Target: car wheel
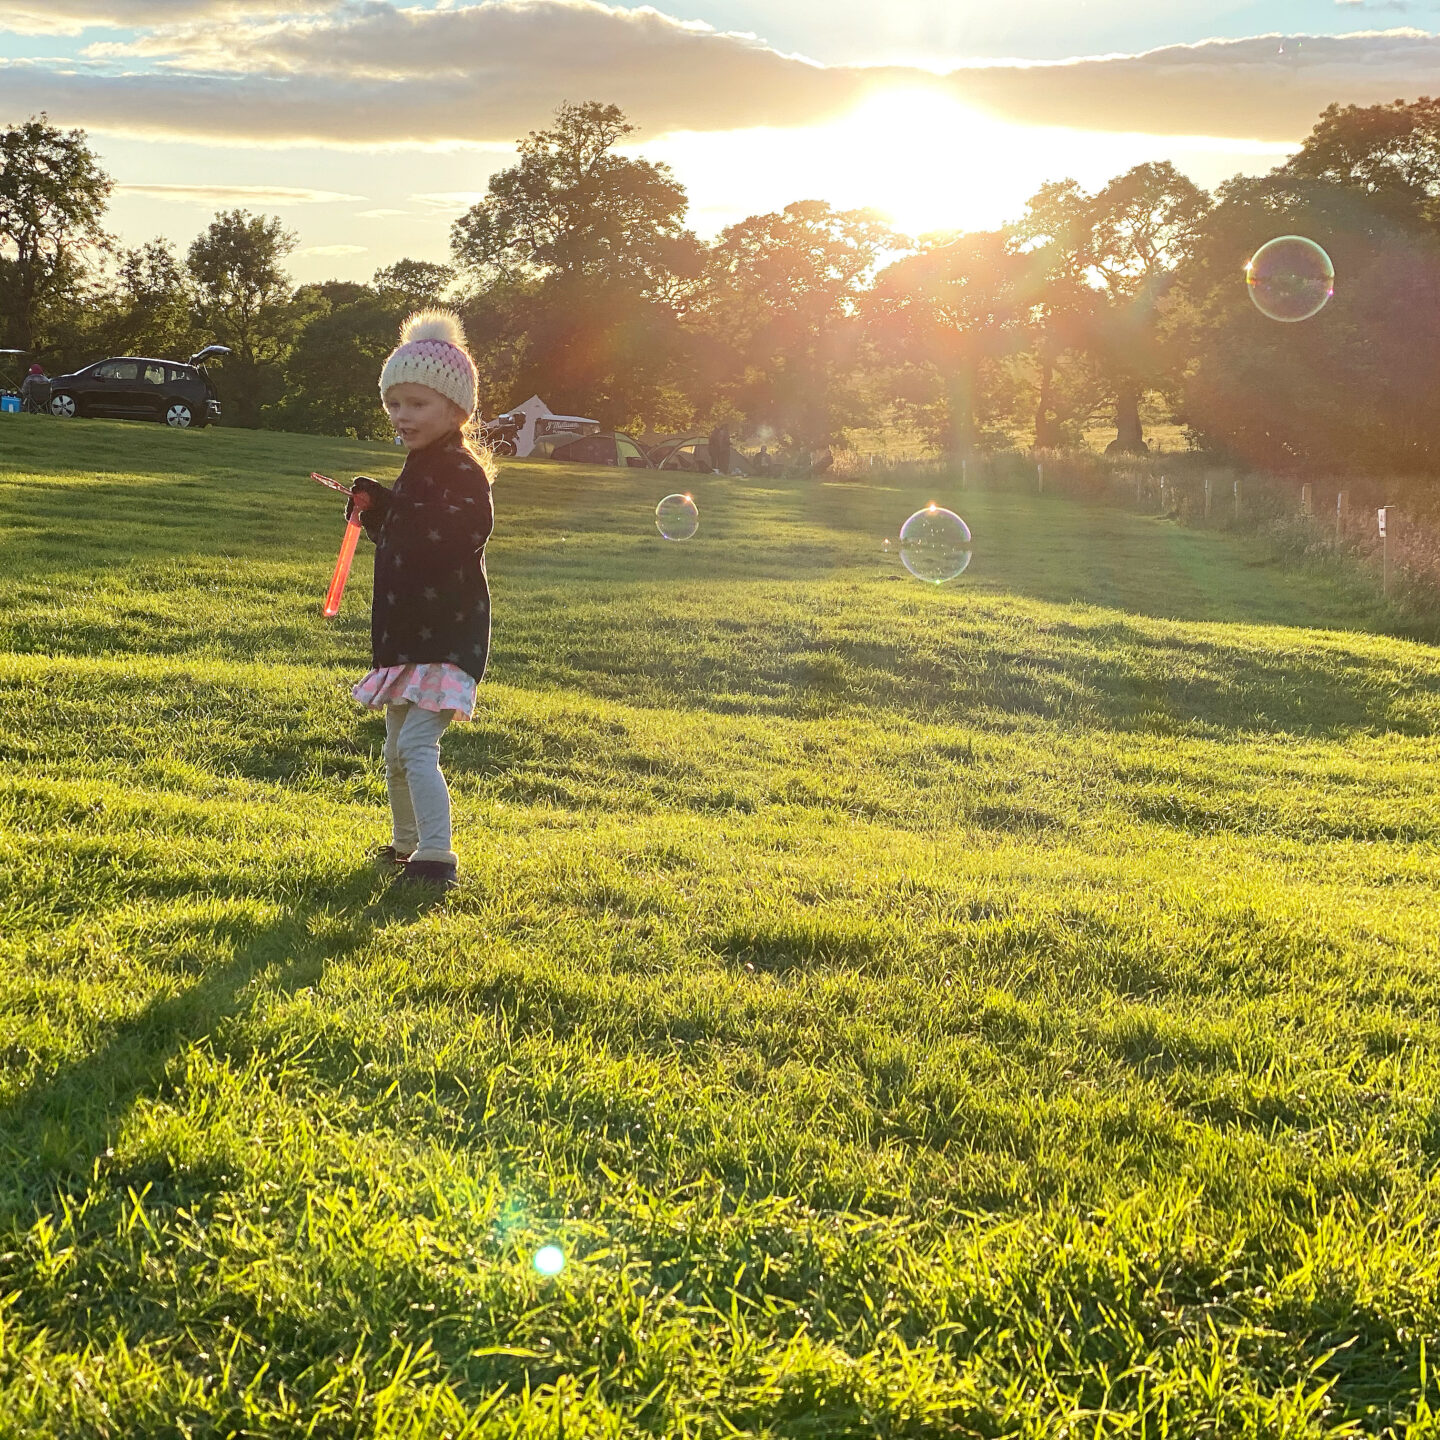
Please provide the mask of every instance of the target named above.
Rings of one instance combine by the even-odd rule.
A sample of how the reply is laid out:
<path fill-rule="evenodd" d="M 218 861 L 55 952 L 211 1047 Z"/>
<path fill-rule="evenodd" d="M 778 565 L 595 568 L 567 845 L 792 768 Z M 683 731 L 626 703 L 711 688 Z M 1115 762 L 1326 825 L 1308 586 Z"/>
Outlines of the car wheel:
<path fill-rule="evenodd" d="M 74 396 L 66 392 L 60 392 L 52 396 L 49 403 L 49 414 L 59 418 L 75 418 L 78 413 L 78 407 Z"/>
<path fill-rule="evenodd" d="M 193 423 L 193 414 L 189 405 L 182 401 L 171 401 L 167 408 L 165 418 L 166 424 L 172 428 L 190 428 Z"/>

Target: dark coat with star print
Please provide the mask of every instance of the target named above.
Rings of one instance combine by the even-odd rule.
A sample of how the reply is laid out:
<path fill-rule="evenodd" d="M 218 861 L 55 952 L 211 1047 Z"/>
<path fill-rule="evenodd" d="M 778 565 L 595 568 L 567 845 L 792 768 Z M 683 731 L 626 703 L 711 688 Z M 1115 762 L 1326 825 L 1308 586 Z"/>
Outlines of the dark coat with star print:
<path fill-rule="evenodd" d="M 480 681 L 485 673 L 490 644 L 491 606 L 483 549 L 493 530 L 493 508 L 488 475 L 457 432 L 410 454 L 392 489 L 367 485 L 372 504 L 359 514 L 365 529 L 376 545 L 372 622 L 372 663 L 376 669 L 409 664 L 451 663 Z"/>

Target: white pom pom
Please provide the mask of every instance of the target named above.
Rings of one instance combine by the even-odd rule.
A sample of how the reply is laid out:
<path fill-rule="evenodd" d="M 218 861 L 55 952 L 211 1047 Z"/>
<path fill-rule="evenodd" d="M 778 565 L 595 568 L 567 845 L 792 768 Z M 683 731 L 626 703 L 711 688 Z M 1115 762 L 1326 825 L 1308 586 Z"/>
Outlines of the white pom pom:
<path fill-rule="evenodd" d="M 413 313 L 403 324 L 401 334 L 401 344 L 425 340 L 437 340 L 446 342 L 464 350 L 466 346 L 466 337 L 460 320 L 453 312 L 433 309 Z"/>

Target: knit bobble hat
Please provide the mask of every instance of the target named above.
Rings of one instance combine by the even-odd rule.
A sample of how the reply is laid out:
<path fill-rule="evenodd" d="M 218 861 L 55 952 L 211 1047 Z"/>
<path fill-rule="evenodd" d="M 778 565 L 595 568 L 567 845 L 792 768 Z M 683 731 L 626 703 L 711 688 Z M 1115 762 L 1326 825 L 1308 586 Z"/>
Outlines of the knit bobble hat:
<path fill-rule="evenodd" d="M 382 399 L 393 386 L 405 383 L 419 384 L 434 390 L 460 407 L 467 416 L 474 412 L 477 396 L 477 370 L 469 354 L 461 321 L 452 311 L 426 310 L 411 315 L 401 327 L 401 342 L 385 362 L 379 384 Z"/>

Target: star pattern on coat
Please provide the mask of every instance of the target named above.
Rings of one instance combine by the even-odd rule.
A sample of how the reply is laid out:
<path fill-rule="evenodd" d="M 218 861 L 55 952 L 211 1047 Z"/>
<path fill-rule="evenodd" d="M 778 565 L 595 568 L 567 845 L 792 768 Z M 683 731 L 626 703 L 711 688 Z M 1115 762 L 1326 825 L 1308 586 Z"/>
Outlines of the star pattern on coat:
<path fill-rule="evenodd" d="M 410 454 L 392 490 L 377 485 L 372 507 L 361 514 L 362 523 L 377 547 L 372 622 L 372 658 L 375 669 L 400 664 L 444 663 L 457 666 L 481 680 L 489 655 L 490 599 L 483 552 L 494 523 L 488 477 L 483 467 L 473 463 L 458 434 Z M 467 523 L 458 527 L 451 517 L 463 512 Z"/>

